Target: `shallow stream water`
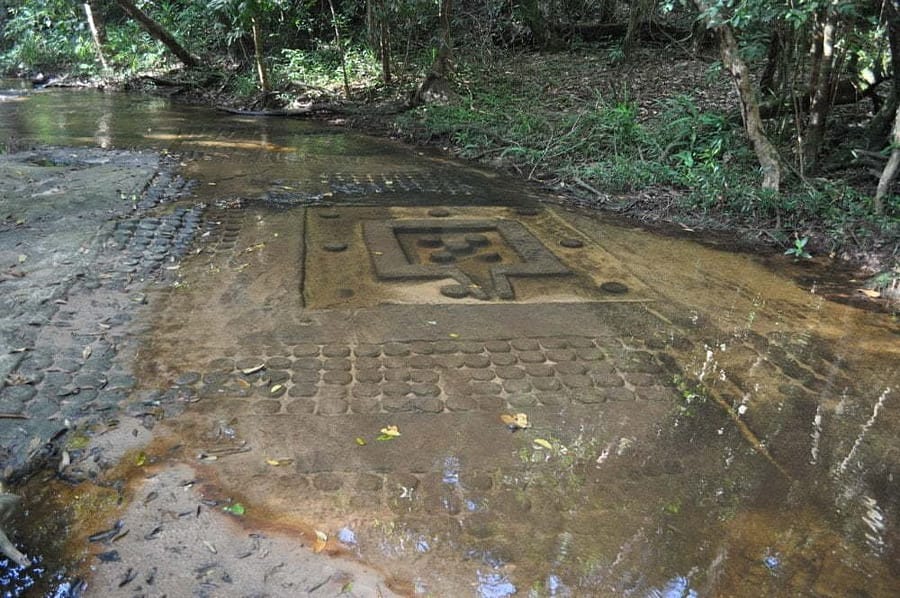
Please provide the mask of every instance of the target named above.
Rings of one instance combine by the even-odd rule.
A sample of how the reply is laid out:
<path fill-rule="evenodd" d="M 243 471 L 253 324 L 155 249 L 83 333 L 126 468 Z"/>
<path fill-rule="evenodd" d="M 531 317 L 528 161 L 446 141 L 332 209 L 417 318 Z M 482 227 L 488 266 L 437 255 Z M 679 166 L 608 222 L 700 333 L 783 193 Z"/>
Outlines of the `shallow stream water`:
<path fill-rule="evenodd" d="M 13 150 L 40 144 L 165 151 L 179 157 L 183 174 L 199 183 L 186 205 L 203 204 L 207 232 L 180 266 L 177 281 L 152 290 L 138 375 L 140 390 L 178 391 L 197 400 L 161 428 L 192 462 L 214 428 L 248 441 L 255 449 L 202 465 L 204 474 L 280 527 L 288 523 L 328 530 L 350 554 L 398 580 L 395 587 L 416 595 L 462 596 L 900 596 L 900 395 L 900 325 L 895 317 L 831 302 L 820 294 L 815 280 L 829 278 L 828 263 L 802 265 L 804 287 L 779 272 L 801 269 L 795 262 L 716 250 L 687 239 L 662 236 L 558 204 L 554 199 L 508 178 L 392 142 L 297 120 L 238 117 L 153 97 L 67 90 L 12 90 L 0 94 L 0 142 Z M 527 414 L 530 426 L 513 432 L 501 415 Z M 459 265 L 451 276 L 430 275 L 445 258 Z M 377 440 L 380 428 L 398 424 L 401 436 Z"/>

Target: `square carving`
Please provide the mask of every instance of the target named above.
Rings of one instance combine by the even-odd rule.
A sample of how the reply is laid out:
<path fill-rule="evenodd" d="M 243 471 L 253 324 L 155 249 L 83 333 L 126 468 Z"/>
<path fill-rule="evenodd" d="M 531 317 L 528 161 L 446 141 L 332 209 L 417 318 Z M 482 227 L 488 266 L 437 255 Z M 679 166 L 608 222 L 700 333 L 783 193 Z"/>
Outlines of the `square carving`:
<path fill-rule="evenodd" d="M 571 271 L 533 235 L 518 222 L 500 219 L 435 219 L 426 219 L 366 221 L 363 226 L 364 238 L 378 278 L 386 281 L 419 280 L 452 278 L 459 284 L 443 287 L 442 293 L 450 297 L 471 296 L 480 299 L 493 299 L 514 300 L 515 294 L 509 278 L 516 277 L 544 277 L 570 275 Z"/>

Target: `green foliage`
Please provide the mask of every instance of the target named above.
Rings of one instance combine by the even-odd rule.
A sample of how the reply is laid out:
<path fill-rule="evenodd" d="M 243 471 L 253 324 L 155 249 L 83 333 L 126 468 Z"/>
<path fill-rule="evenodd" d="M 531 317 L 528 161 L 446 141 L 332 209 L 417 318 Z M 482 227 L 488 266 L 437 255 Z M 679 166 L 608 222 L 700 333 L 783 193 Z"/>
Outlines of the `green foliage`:
<path fill-rule="evenodd" d="M 343 85 L 341 70 L 341 57 L 337 47 L 329 43 L 321 43 L 314 50 L 285 49 L 281 50 L 281 59 L 272 67 L 276 78 L 286 83 L 295 83 L 328 89 L 337 88 Z M 345 49 L 346 65 L 350 78 L 363 85 L 372 84 L 379 78 L 380 68 L 377 57 L 367 48 L 357 47 Z"/>
<path fill-rule="evenodd" d="M 119 69 L 125 75 L 142 72 L 156 67 L 164 63 L 168 56 L 166 49 L 149 35 L 134 22 L 126 22 L 120 26 L 107 29 L 107 41 L 105 48 L 107 59 Z"/>
<path fill-rule="evenodd" d="M 664 165 L 654 161 L 642 162 L 619 156 L 614 156 L 610 159 L 576 166 L 567 170 L 568 173 L 580 179 L 594 182 L 603 188 L 612 192 L 628 192 L 645 188 L 658 184 L 666 184 L 674 178 L 672 171 Z"/>
<path fill-rule="evenodd" d="M 9 7 L 2 31 L 4 51 L 0 58 L 0 65 L 6 70 L 31 71 L 64 67 L 79 67 L 86 59 L 90 60 L 90 37 L 80 11 L 80 5 L 62 0 L 52 0 L 47 2 L 25 2 Z"/>
<path fill-rule="evenodd" d="M 792 247 L 788 248 L 783 254 L 793 256 L 797 258 L 809 259 L 813 256 L 805 249 L 809 239 L 808 237 L 803 237 L 795 236 Z"/>
<path fill-rule="evenodd" d="M 239 97 L 247 98 L 255 95 L 258 91 L 257 79 L 254 74 L 244 73 L 235 77 L 231 85 L 233 92 Z"/>
<path fill-rule="evenodd" d="M 695 417 L 698 413 L 698 409 L 709 400 L 706 389 L 700 384 L 694 385 L 687 381 L 683 376 L 675 375 L 673 381 L 680 398 L 678 409 L 680 415 L 688 417 Z"/>

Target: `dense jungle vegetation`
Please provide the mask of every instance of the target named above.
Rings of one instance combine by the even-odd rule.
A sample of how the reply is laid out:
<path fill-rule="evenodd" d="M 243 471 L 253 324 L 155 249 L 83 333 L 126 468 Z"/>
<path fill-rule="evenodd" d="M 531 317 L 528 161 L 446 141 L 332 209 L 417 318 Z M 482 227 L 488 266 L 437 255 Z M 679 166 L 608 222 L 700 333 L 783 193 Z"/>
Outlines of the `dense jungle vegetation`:
<path fill-rule="evenodd" d="M 154 90 L 190 100 L 298 116 L 316 114 L 419 141 L 437 142 L 463 155 L 504 167 L 593 206 L 688 227 L 727 228 L 775 244 L 800 259 L 811 254 L 871 258 L 895 285 L 900 233 L 900 196 L 895 182 L 900 165 L 900 0 L 478 0 L 87 0 L 0 0 L 0 69 L 9 75 L 31 77 L 40 85 L 92 84 Z"/>

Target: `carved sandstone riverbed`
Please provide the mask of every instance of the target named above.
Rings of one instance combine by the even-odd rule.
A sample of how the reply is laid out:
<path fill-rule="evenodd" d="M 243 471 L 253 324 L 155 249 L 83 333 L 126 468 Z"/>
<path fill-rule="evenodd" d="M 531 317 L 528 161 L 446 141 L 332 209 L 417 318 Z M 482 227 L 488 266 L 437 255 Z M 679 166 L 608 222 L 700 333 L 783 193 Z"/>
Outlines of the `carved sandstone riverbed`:
<path fill-rule="evenodd" d="M 255 579 L 227 557 L 240 528 L 210 527 L 229 541 L 164 533 L 190 518 L 205 525 L 237 502 L 245 509 L 244 531 L 360 559 L 376 567 L 398 593 L 445 595 L 611 595 L 677 592 L 714 595 L 896 593 L 897 524 L 897 324 L 889 317 L 835 304 L 760 265 L 756 259 L 609 223 L 588 212 L 567 210 L 531 188 L 389 143 L 301 123 L 263 122 L 111 98 L 102 106 L 63 95 L 39 98 L 35 113 L 51 105 L 67 127 L 42 132 L 22 125 L 20 136 L 168 148 L 179 155 L 182 175 L 198 182 L 192 195 L 116 224 L 105 251 L 117 284 L 103 279 L 72 306 L 71 323 L 85 321 L 96 290 L 140 297 L 127 330 L 135 351 L 117 354 L 134 372 L 116 404 L 121 430 L 151 428 L 156 440 L 140 454 L 113 458 L 112 445 L 101 449 L 119 467 L 104 484 L 131 479 L 121 560 L 94 562 L 93 587 L 111 595 L 127 595 L 173 550 L 194 564 L 196 585 Z M 183 492 L 182 483 L 204 490 L 179 508 L 192 516 L 168 518 L 154 505 L 163 492 Z M 280 578 L 276 568 L 266 576 L 267 591 L 281 596 L 319 583 Z M 99 475 L 84 452 L 73 448 L 70 474 Z M 124 117 L 101 135 L 96 125 L 102 114 L 125 116 L 141 110 L 140 127 Z M 113 437 L 107 426 L 84 430 L 94 444 Z M 45 360 L 30 364 L 47 378 L 60 363 Z M 525 415 L 529 426 L 510 428 L 508 416 Z M 167 563 L 153 579 L 177 579 Z M 389 587 L 358 572 L 369 588 Z M 63 397 L 77 406 L 80 394 Z"/>

